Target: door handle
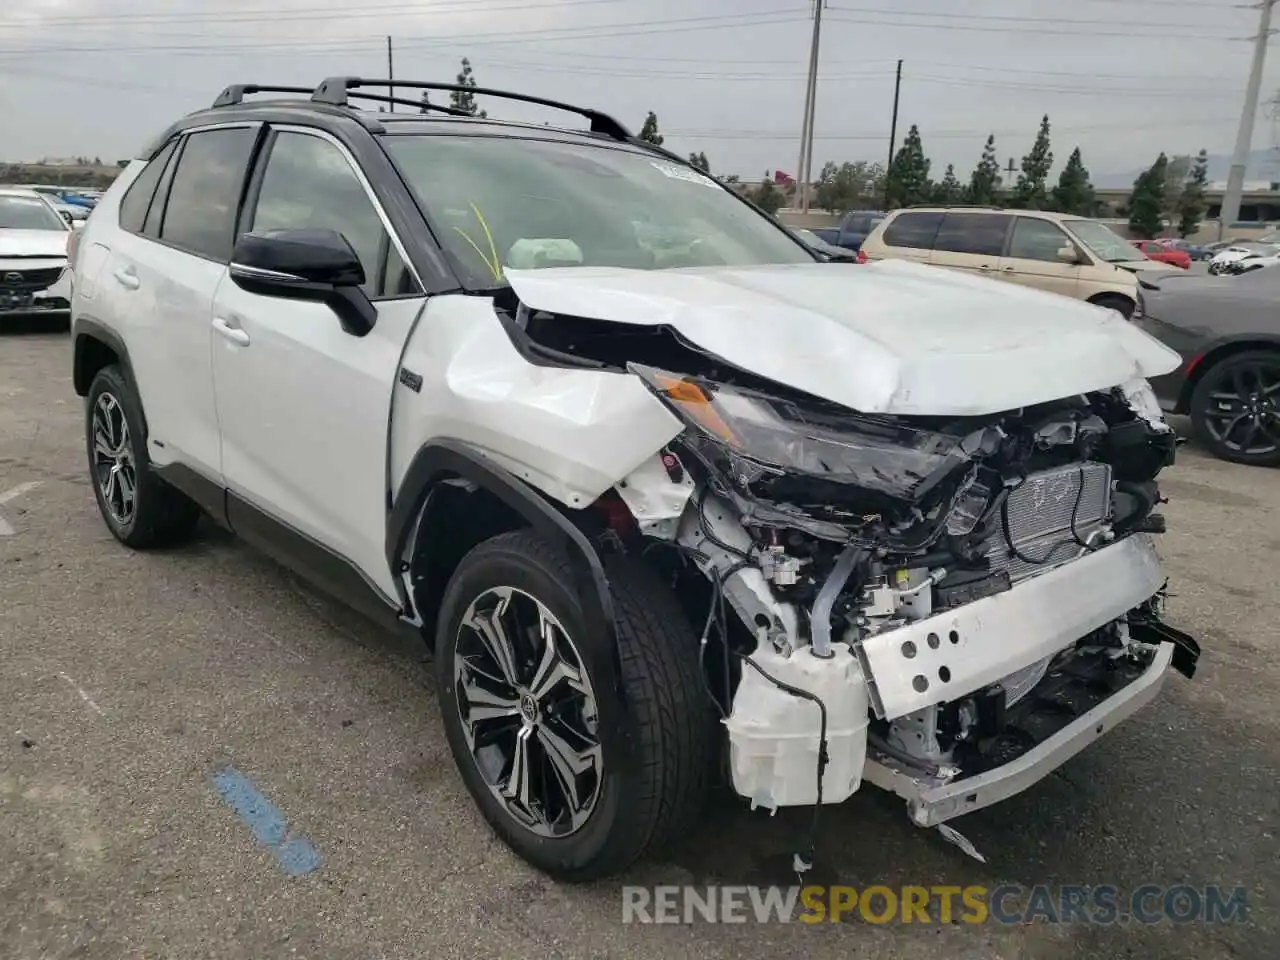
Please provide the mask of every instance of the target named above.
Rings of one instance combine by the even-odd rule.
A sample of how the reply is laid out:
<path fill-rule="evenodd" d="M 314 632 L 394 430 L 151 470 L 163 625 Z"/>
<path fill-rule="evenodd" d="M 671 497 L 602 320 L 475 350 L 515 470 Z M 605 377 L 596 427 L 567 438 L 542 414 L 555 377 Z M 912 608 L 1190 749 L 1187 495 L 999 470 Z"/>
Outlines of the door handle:
<path fill-rule="evenodd" d="M 130 290 L 136 290 L 140 287 L 141 281 L 131 267 L 115 270 L 114 277 L 120 285 Z"/>
<path fill-rule="evenodd" d="M 1016 268 L 1012 266 L 1008 266 L 1003 268 L 1003 272 L 1008 273 L 1012 273 L 1016 272 Z"/>
<path fill-rule="evenodd" d="M 989 264 L 983 264 L 978 267 L 980 272 L 991 272 L 994 268 Z"/>
<path fill-rule="evenodd" d="M 215 317 L 212 322 L 215 331 L 231 342 L 241 346 L 249 346 L 250 338 L 247 332 L 240 328 L 233 325 L 225 319 L 220 317 Z"/>

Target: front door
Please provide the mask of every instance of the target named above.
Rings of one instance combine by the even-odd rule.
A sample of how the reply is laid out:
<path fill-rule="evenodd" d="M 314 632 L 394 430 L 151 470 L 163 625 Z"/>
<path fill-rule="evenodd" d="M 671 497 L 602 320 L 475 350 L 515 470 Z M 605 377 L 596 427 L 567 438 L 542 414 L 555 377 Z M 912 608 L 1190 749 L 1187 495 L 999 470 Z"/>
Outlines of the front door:
<path fill-rule="evenodd" d="M 280 127 L 263 155 L 265 165 L 255 203 L 242 220 L 245 230 L 328 228 L 342 233 L 360 257 L 367 280 L 363 288 L 374 302 L 379 316 L 371 332 L 361 338 L 345 333 L 333 311 L 324 304 L 267 297 L 244 291 L 228 276 L 220 286 L 213 307 L 214 370 L 224 473 L 228 490 L 356 567 L 387 598 L 395 597 L 395 584 L 385 558 L 388 431 L 392 394 L 402 350 L 424 300 L 372 195 L 346 150 L 335 140 L 317 131 Z"/>
<path fill-rule="evenodd" d="M 1032 217 L 1020 216 L 1016 218 L 1007 253 L 1000 263 L 1000 276 L 1011 282 L 1076 298 L 1079 294 L 1080 262 L 1068 262 L 1063 258 L 1065 250 L 1077 254 L 1076 245 L 1059 226 L 1048 220 Z"/>

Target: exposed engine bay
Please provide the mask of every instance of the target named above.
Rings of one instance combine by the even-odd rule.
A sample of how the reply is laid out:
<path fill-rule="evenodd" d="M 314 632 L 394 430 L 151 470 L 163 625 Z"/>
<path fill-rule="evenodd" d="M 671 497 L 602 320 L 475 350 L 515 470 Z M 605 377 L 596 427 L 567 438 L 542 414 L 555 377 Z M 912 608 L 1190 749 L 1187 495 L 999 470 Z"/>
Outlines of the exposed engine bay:
<path fill-rule="evenodd" d="M 1144 380 L 992 415 L 961 418 L 868 416 L 769 381 L 708 356 L 667 327 L 640 327 L 531 311 L 519 304 L 502 318 L 517 347 L 530 362 L 631 372 L 686 425 L 684 432 L 599 502 L 613 533 L 670 572 L 673 583 L 694 574 L 690 596 L 706 604 L 700 651 L 708 691 L 728 732 L 728 765 L 737 791 L 762 808 L 841 801 L 858 789 L 864 777 L 907 798 L 915 822 L 930 826 L 1023 789 L 1085 745 L 1085 722 L 1099 733 L 1112 724 L 1091 722 L 1159 681 L 1170 664 L 1190 676 L 1199 652 L 1194 641 L 1159 621 L 1164 585 L 1151 537 L 1164 531 L 1157 476 L 1174 458 L 1176 442 Z M 1039 772 L 1024 783 L 986 786 L 1039 750 Z M 936 793 L 970 781 L 983 786 L 960 801 Z"/>

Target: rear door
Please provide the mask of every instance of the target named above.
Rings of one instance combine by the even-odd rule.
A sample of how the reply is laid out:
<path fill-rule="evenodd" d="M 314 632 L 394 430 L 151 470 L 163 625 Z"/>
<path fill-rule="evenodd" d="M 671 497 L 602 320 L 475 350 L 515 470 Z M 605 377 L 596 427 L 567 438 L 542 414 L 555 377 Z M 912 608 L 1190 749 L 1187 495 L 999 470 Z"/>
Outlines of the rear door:
<path fill-rule="evenodd" d="M 1007 235 L 1013 218 L 1005 214 L 970 212 L 947 212 L 943 218 L 934 242 L 931 264 L 994 278 L 998 275 Z"/>
<path fill-rule="evenodd" d="M 228 267 L 237 213 L 251 157 L 261 124 L 242 124 L 190 132 L 178 143 L 138 226 L 139 205 L 130 205 L 131 193 L 121 204 L 121 230 L 114 234 L 109 264 L 97 283 L 99 296 L 111 296 L 113 313 L 128 332 L 130 358 L 147 419 L 149 456 L 158 464 L 181 462 L 219 484 L 222 478 L 220 444 L 212 375 L 210 321 L 214 294 Z"/>
<path fill-rule="evenodd" d="M 873 231 L 860 248 L 869 261 L 890 258 L 912 260 L 921 263 L 928 263 L 943 215 L 940 211 L 908 211 L 893 216 L 881 229 Z"/>
<path fill-rule="evenodd" d="M 1079 296 L 1081 266 L 1079 262 L 1069 263 L 1062 258 L 1061 251 L 1068 250 L 1078 252 L 1075 244 L 1057 224 L 1041 218 L 1019 216 L 1015 218 L 1006 256 L 1000 261 L 1000 276 L 1005 280 L 1027 286 L 1072 297 Z"/>

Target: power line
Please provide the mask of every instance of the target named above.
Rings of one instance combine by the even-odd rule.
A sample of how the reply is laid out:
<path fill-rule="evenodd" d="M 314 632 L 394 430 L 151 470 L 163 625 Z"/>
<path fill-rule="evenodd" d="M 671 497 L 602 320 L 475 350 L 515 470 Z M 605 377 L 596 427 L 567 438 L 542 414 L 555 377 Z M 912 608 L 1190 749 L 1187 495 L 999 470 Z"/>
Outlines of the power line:
<path fill-rule="evenodd" d="M 987 14 L 910 11 L 896 8 L 872 7 L 832 6 L 830 10 L 856 14 L 888 15 L 936 20 L 951 20 L 1024 23 L 1041 25 L 1046 24 L 1118 28 L 1149 28 L 1153 25 L 1148 21 L 1121 21 L 1109 18 L 1104 20 L 1083 20 L 1068 18 L 1013 16 Z M 1180 28 L 1199 29 L 1205 24 L 1170 23 L 1158 25 Z"/>
<path fill-rule="evenodd" d="M 854 17 L 842 16 L 833 8 L 831 19 L 843 23 L 850 23 L 866 26 L 880 26 L 896 28 L 978 32 L 983 33 L 1028 33 L 1040 36 L 1071 36 L 1095 40 L 1121 40 L 1127 43 L 1142 40 L 1194 39 L 1199 41 L 1232 42 L 1238 38 L 1227 36 L 1206 36 L 1202 34 L 1170 33 L 1157 33 L 1148 26 L 1141 31 L 1110 36 L 1104 34 L 1100 36 L 1096 29 L 1076 31 L 1054 30 L 1031 26 L 1011 26 L 1007 27 L 950 23 L 946 24 L 930 23 L 918 23 L 880 20 L 859 16 Z M 1106 24 L 1109 28 L 1115 24 Z"/>
<path fill-rule="evenodd" d="M 1097 133 L 1120 130 L 1166 129 L 1173 123 L 1182 128 L 1228 125 L 1235 122 L 1234 118 L 1217 116 L 1203 119 L 1191 119 L 1179 118 L 1175 121 L 1146 123 L 1101 124 L 1077 127 L 1055 127 L 1052 135 Z M 795 137 L 794 131 L 785 132 L 754 130 L 716 130 L 663 127 L 664 136 L 682 136 L 706 140 L 789 140 Z M 1029 137 L 1034 135 L 1034 129 L 1029 128 L 1016 130 L 993 130 L 989 128 L 965 130 L 920 131 L 923 142 L 942 139 L 984 139 L 989 136 L 1001 137 Z M 877 133 L 853 134 L 829 134 L 815 133 L 815 140 L 830 141 L 886 141 L 889 133 L 885 130 Z"/>
<path fill-rule="evenodd" d="M 804 16 L 791 11 L 768 11 L 745 16 L 741 14 L 644 21 L 600 27 L 551 28 L 533 31 L 489 32 L 482 34 L 443 36 L 397 37 L 400 44 L 435 48 L 452 45 L 465 45 L 469 48 L 516 43 L 586 40 L 702 30 L 763 26 L 802 21 Z M 245 51 L 304 53 L 312 51 L 334 52 L 346 49 L 365 49 L 367 45 L 381 47 L 385 38 L 380 35 L 359 41 L 342 38 L 313 41 L 270 40 L 264 43 L 226 44 L 216 48 L 208 42 L 198 45 L 160 45 L 132 46 L 117 44 L 75 47 L 66 45 L 41 48 L 32 47 L 0 49 L 5 55 L 20 55 L 119 52 L 143 53 L 154 52 L 220 56 L 228 52 Z"/>

